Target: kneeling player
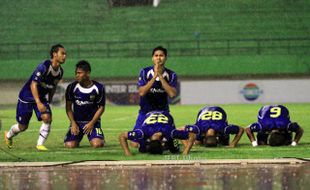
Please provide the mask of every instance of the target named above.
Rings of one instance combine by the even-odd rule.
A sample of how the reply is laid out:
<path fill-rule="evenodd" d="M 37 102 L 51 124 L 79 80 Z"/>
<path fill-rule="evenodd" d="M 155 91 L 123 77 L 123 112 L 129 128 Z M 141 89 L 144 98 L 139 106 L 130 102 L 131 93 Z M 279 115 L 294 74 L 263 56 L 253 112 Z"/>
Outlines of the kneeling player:
<path fill-rule="evenodd" d="M 225 111 L 221 107 L 215 106 L 206 106 L 199 111 L 197 117 L 195 125 L 187 125 L 182 128 L 186 131 L 196 133 L 196 144 L 202 144 L 209 147 L 214 147 L 219 144 L 224 145 L 231 147 L 235 147 L 239 141 L 243 134 L 244 130 L 243 128 L 236 125 L 228 124 L 227 121 L 227 116 Z M 229 134 L 236 134 L 232 142 L 229 142 Z M 183 145 L 187 143 L 186 141 L 183 141 Z"/>
<path fill-rule="evenodd" d="M 267 145 L 274 146 L 289 145 L 296 146 L 303 134 L 303 129 L 295 122 L 291 122 L 289 112 L 287 108 L 282 105 L 267 105 L 262 107 L 259 111 L 258 116 L 258 121 L 250 125 L 245 129 L 248 137 L 251 142 L 253 147 L 260 145 Z M 257 132 L 257 141 L 254 136 L 254 132 Z M 294 141 L 292 138 L 292 133 L 295 132 Z"/>
<path fill-rule="evenodd" d="M 76 76 L 76 81 L 68 85 L 66 92 L 66 112 L 71 124 L 69 130 L 66 135 L 64 141 L 65 147 L 69 148 L 73 148 L 78 147 L 80 142 L 85 134 L 87 135 L 91 146 L 96 148 L 104 146 L 104 136 L 103 132 L 101 128 L 100 118 L 104 111 L 105 107 L 105 90 L 103 84 L 97 82 L 90 79 L 90 75 L 91 69 L 90 64 L 86 61 L 83 60 L 77 63 L 75 72 Z"/>
<path fill-rule="evenodd" d="M 182 154 L 184 155 L 188 154 L 194 142 L 195 138 L 195 134 L 190 132 L 177 130 L 175 127 L 172 116 L 168 112 L 160 111 L 153 111 L 155 112 L 150 112 L 145 115 L 142 126 L 135 130 L 122 133 L 119 136 L 119 140 L 120 144 L 124 151 L 125 155 L 130 156 L 132 155 L 129 149 L 127 140 L 133 140 L 139 143 L 139 152 L 147 152 L 153 154 L 162 154 L 164 150 L 165 146 L 165 140 L 168 145 L 169 149 L 172 153 L 178 152 L 178 149 L 173 142 L 174 142 L 174 139 L 188 139 L 188 144 L 185 146 Z"/>

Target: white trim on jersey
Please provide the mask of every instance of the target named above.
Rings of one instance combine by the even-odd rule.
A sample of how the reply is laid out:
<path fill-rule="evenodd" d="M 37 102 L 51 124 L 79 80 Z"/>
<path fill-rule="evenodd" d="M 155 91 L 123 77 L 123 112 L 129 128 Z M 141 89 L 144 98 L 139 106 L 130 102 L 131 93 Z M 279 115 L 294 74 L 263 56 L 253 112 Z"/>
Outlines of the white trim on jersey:
<path fill-rule="evenodd" d="M 50 73 L 55 77 L 59 75 L 60 73 L 61 75 L 61 70 L 60 66 L 56 72 L 52 67 L 52 65 L 50 65 L 48 69 L 47 75 Z"/>
<path fill-rule="evenodd" d="M 99 94 L 99 90 L 96 85 L 93 84 L 90 88 L 86 88 L 82 87 L 79 83 L 77 83 L 73 91 L 73 92 L 77 91 L 75 90 L 78 89 L 83 93 L 87 93 L 87 94 L 93 91 L 94 89 L 98 95 Z"/>

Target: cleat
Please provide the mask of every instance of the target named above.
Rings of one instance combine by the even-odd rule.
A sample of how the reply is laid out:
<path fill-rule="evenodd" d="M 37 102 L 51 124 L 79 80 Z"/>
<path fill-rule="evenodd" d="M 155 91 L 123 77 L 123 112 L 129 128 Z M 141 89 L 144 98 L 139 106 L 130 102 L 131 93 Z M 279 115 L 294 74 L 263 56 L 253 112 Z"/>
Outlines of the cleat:
<path fill-rule="evenodd" d="M 5 131 L 4 134 L 4 136 L 5 142 L 8 148 L 11 149 L 13 145 L 13 140 L 8 138 L 7 137 L 7 133 L 9 132 Z"/>
<path fill-rule="evenodd" d="M 48 149 L 43 145 L 37 145 L 36 148 L 37 150 L 42 151 L 48 151 Z"/>

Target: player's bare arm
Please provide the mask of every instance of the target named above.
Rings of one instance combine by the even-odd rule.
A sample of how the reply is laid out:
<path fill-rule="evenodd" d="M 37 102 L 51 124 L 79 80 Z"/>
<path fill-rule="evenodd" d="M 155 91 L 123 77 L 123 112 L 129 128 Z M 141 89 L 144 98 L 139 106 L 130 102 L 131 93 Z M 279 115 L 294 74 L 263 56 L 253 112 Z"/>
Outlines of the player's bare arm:
<path fill-rule="evenodd" d="M 139 87 L 138 92 L 139 92 L 139 96 L 144 96 L 150 89 L 154 83 L 156 79 L 156 77 L 154 77 L 149 81 L 148 82 L 146 85 Z"/>
<path fill-rule="evenodd" d="M 46 112 L 46 108 L 44 104 L 41 101 L 39 97 L 39 94 L 37 86 L 39 84 L 35 81 L 32 81 L 30 86 L 32 94 L 37 105 L 39 111 L 42 113 Z"/>
<path fill-rule="evenodd" d="M 194 133 L 190 132 L 189 133 L 189 137 L 187 141 L 187 145 L 185 146 L 183 151 L 182 154 L 183 155 L 187 155 L 191 149 L 195 141 L 196 137 L 196 135 Z"/>
<path fill-rule="evenodd" d="M 244 129 L 246 130 L 245 131 L 249 139 L 253 146 L 253 147 L 257 146 L 257 142 L 252 131 L 251 131 L 249 127 L 248 127 Z"/>
<path fill-rule="evenodd" d="M 100 106 L 96 112 L 94 116 L 90 122 L 86 124 L 83 128 L 83 132 L 86 134 L 90 134 L 93 129 L 95 123 L 99 120 L 101 116 L 104 112 L 105 108 L 104 106 Z"/>
<path fill-rule="evenodd" d="M 300 126 L 296 132 L 294 139 L 295 142 L 298 143 L 299 143 L 300 140 L 304 132 L 304 131 Z"/>
<path fill-rule="evenodd" d="M 72 101 L 68 101 L 67 99 L 66 104 L 66 110 L 67 116 L 70 121 L 71 125 L 71 133 L 74 135 L 78 135 L 80 131 L 79 132 L 79 128 L 74 118 L 72 108 Z"/>
<path fill-rule="evenodd" d="M 160 75 L 159 78 L 162 84 L 162 86 L 165 90 L 170 98 L 172 98 L 176 96 L 177 92 L 177 90 L 173 87 L 171 87 L 163 77 L 164 76 Z"/>
<path fill-rule="evenodd" d="M 119 136 L 119 141 L 121 146 L 123 150 L 125 155 L 128 156 L 132 156 L 131 152 L 130 152 L 127 140 L 128 140 L 128 136 L 127 132 L 123 132 L 125 133 L 121 133 Z"/>
<path fill-rule="evenodd" d="M 241 127 L 239 127 L 239 131 L 238 134 L 236 134 L 234 138 L 230 144 L 229 143 L 229 147 L 235 147 L 241 138 L 244 132 L 244 129 Z"/>

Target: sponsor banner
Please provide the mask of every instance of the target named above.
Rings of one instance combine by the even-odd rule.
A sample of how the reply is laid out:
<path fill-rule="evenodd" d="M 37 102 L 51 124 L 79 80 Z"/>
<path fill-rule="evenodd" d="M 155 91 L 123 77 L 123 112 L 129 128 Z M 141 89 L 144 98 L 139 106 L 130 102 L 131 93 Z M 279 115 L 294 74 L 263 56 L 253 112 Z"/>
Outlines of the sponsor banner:
<path fill-rule="evenodd" d="M 225 81 L 181 81 L 181 104 L 219 104 L 242 103 L 303 103 L 310 102 L 310 79 L 299 79 L 283 80 L 277 79 L 279 80 L 247 80 Z"/>

